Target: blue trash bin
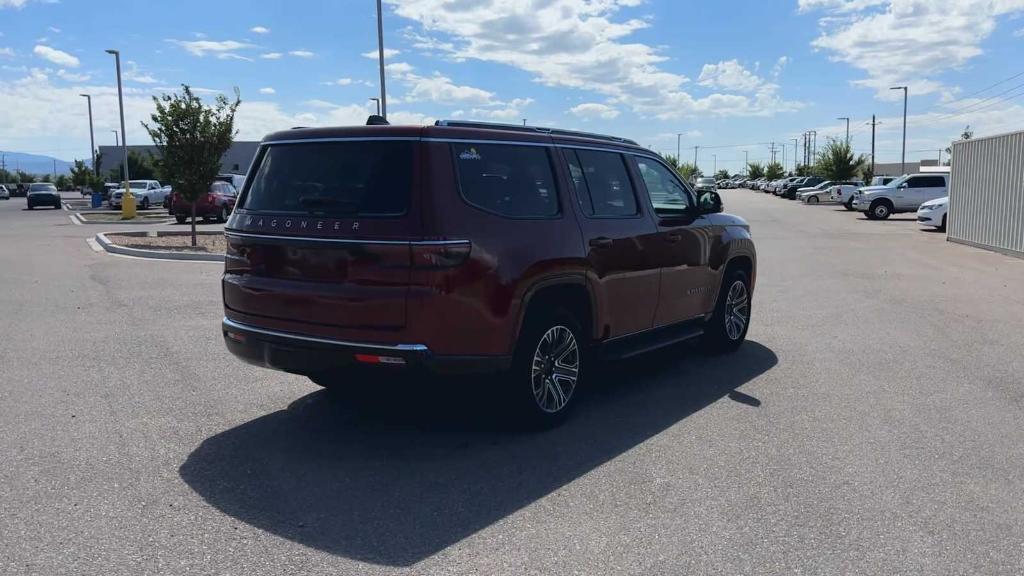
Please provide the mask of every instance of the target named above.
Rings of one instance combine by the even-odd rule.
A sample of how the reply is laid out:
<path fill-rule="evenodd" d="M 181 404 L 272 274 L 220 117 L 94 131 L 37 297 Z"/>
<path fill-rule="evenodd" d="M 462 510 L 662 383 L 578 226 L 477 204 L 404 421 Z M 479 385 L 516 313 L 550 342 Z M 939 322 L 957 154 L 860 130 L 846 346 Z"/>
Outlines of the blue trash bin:
<path fill-rule="evenodd" d="M 103 197 L 101 193 L 94 191 L 91 196 L 91 208 L 98 208 L 102 207 Z"/>

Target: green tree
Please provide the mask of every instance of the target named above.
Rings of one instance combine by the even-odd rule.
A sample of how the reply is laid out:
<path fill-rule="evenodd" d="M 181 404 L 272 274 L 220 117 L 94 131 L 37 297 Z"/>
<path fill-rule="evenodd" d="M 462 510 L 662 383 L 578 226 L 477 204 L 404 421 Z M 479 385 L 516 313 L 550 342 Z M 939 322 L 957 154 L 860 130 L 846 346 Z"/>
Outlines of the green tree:
<path fill-rule="evenodd" d="M 715 173 L 714 177 L 716 181 L 728 179 L 730 178 L 730 174 L 727 169 L 722 169 Z"/>
<path fill-rule="evenodd" d="M 679 171 L 679 160 L 677 156 L 670 154 L 668 154 L 663 157 L 666 163 L 670 167 L 674 170 Z"/>
<path fill-rule="evenodd" d="M 759 162 L 753 162 L 747 164 L 747 175 L 749 179 L 755 180 L 760 178 L 764 176 L 764 166 Z"/>
<path fill-rule="evenodd" d="M 192 207 L 191 222 L 192 246 L 196 246 L 195 219 L 195 206 L 199 196 L 208 192 L 220 169 L 220 159 L 231 146 L 235 134 L 234 117 L 241 100 L 236 87 L 234 101 L 230 102 L 224 95 L 218 95 L 213 106 L 206 106 L 192 91 L 188 85 L 182 84 L 182 94 L 165 94 L 153 98 L 157 111 L 151 115 L 152 126 L 142 123 L 160 152 L 161 168 L 168 182 Z"/>
<path fill-rule="evenodd" d="M 58 190 L 67 190 L 71 187 L 71 183 L 70 178 L 66 175 L 60 173 L 55 180 L 55 184 Z"/>
<path fill-rule="evenodd" d="M 861 168 L 860 173 L 861 178 L 866 184 L 870 184 L 874 176 L 873 168 L 870 162 L 865 162 L 864 166 Z"/>
<path fill-rule="evenodd" d="M 15 175 L 5 169 L 0 168 L 0 183 L 14 183 Z"/>
<path fill-rule="evenodd" d="M 129 177 L 134 180 L 148 180 L 157 178 L 157 170 L 152 155 L 148 154 L 143 154 L 133 151 L 128 151 L 128 159 Z M 111 181 L 124 182 L 123 162 L 120 162 L 116 168 L 111 169 L 109 173 Z"/>
<path fill-rule="evenodd" d="M 868 159 L 863 155 L 855 155 L 850 145 L 846 141 L 830 138 L 818 155 L 814 170 L 819 175 L 833 181 L 844 181 L 852 179 L 861 172 Z"/>
<path fill-rule="evenodd" d="M 815 175 L 814 170 L 814 166 L 803 164 L 799 164 L 796 169 L 795 175 L 800 176 L 810 176 Z"/>
<path fill-rule="evenodd" d="M 93 173 L 84 161 L 75 159 L 71 171 L 71 182 L 73 186 L 81 187 L 83 188 L 87 187 L 93 177 Z"/>
<path fill-rule="evenodd" d="M 785 173 L 785 169 L 778 161 L 769 163 L 766 167 L 764 175 L 767 179 L 772 180 L 776 180 L 783 177 Z"/>
<path fill-rule="evenodd" d="M 19 183 L 26 184 L 32 183 L 36 181 L 35 177 L 31 174 L 28 173 L 18 169 L 16 173 Z"/>
<path fill-rule="evenodd" d="M 52 178 L 50 174 L 49 173 L 45 173 L 39 178 L 39 182 L 48 183 L 52 182 Z"/>
<path fill-rule="evenodd" d="M 685 181 L 690 182 L 704 175 L 703 174 L 698 167 L 691 163 L 683 163 L 678 166 L 677 171 Z"/>

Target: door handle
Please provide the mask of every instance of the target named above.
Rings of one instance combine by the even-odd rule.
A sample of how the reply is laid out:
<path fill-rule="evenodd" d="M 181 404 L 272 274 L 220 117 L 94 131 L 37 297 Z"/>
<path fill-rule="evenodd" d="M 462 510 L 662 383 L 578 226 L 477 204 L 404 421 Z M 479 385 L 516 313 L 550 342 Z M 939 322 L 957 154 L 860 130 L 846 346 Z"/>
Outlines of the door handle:
<path fill-rule="evenodd" d="M 674 243 L 680 241 L 682 237 L 680 233 L 667 233 L 665 236 L 665 240 L 670 243 Z"/>
<path fill-rule="evenodd" d="M 607 248 L 611 247 L 613 243 L 612 239 L 605 237 L 597 237 L 589 240 L 589 246 L 597 248 Z"/>

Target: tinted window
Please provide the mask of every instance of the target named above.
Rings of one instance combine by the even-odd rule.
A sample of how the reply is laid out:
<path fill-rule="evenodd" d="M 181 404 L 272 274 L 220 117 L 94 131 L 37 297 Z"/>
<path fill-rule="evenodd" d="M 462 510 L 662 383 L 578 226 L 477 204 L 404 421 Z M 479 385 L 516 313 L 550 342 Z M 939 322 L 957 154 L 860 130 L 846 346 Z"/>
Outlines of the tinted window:
<path fill-rule="evenodd" d="M 457 144 L 452 146 L 461 190 L 466 201 L 484 210 L 511 217 L 550 217 L 559 214 L 558 200 L 548 150 L 544 147 L 483 144 Z"/>
<path fill-rule="evenodd" d="M 588 215 L 597 216 L 630 216 L 638 213 L 635 196 L 622 155 L 617 153 L 586 150 L 577 150 L 576 153 L 589 196 L 584 205 L 585 211 L 589 205 Z"/>
<path fill-rule="evenodd" d="M 243 202 L 243 209 L 258 211 L 285 212 L 300 212 L 328 215 L 400 215 L 406 211 L 412 184 L 413 142 L 380 140 L 353 142 L 323 142 L 304 144 L 271 145 L 266 147 Z"/>
<path fill-rule="evenodd" d="M 567 161 L 570 175 L 578 201 L 585 214 L 592 215 L 594 212 L 589 191 L 586 184 L 584 173 L 575 150 L 569 149 L 563 150 Z"/>
<path fill-rule="evenodd" d="M 944 177 L 938 176 L 922 176 L 918 177 L 909 178 L 907 182 L 909 188 L 919 188 L 942 187 L 946 185 Z"/>
<path fill-rule="evenodd" d="M 665 205 L 674 208 L 682 208 L 690 205 L 690 197 L 688 192 L 679 182 L 672 172 L 657 161 L 637 156 L 636 162 L 652 202 L 657 210 L 657 205 Z"/>

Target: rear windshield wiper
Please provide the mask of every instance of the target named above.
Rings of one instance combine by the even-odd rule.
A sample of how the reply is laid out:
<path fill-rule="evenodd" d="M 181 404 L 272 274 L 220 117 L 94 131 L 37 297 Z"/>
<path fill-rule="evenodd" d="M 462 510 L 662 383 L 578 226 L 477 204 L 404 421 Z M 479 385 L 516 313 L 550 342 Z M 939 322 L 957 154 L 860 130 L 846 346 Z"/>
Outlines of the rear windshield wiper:
<path fill-rule="evenodd" d="M 327 197 L 300 197 L 298 201 L 301 206 L 311 212 L 332 212 L 348 214 L 356 213 L 359 208 L 359 203 L 351 201 Z"/>

